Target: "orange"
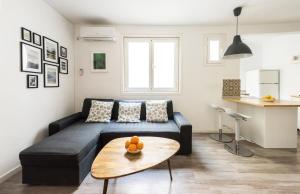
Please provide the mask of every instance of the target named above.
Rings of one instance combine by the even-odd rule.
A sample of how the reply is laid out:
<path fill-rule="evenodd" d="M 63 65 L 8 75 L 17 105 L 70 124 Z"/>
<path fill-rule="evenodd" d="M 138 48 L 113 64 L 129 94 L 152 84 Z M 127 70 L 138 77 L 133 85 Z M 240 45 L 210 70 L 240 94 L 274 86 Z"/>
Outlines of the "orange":
<path fill-rule="evenodd" d="M 137 145 L 137 149 L 142 150 L 144 146 L 143 142 L 140 141 Z"/>
<path fill-rule="evenodd" d="M 139 137 L 138 136 L 135 136 L 131 137 L 131 143 L 134 144 L 138 144 L 139 140 Z"/>
<path fill-rule="evenodd" d="M 128 150 L 132 152 L 133 152 L 137 151 L 137 147 L 136 144 L 131 144 L 128 146 Z"/>
<path fill-rule="evenodd" d="M 127 140 L 125 143 L 125 148 L 127 149 L 129 146 L 131 142 L 129 141 L 131 140 Z"/>

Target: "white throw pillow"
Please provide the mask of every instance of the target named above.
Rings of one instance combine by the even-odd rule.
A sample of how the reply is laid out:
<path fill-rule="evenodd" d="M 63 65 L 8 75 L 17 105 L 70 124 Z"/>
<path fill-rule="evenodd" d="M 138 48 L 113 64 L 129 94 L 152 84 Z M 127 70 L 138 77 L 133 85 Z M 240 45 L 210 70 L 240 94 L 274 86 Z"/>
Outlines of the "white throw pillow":
<path fill-rule="evenodd" d="M 117 122 L 140 122 L 141 104 L 142 103 L 134 103 L 120 102 L 119 105 L 118 118 Z"/>
<path fill-rule="evenodd" d="M 88 117 L 86 121 L 87 122 L 110 122 L 112 111 L 113 106 L 114 102 L 110 102 L 93 100 L 92 99 L 91 106 Z"/>
<path fill-rule="evenodd" d="M 167 101 L 157 100 L 155 101 L 146 101 L 146 120 L 149 122 L 166 122 L 168 121 L 167 106 Z"/>

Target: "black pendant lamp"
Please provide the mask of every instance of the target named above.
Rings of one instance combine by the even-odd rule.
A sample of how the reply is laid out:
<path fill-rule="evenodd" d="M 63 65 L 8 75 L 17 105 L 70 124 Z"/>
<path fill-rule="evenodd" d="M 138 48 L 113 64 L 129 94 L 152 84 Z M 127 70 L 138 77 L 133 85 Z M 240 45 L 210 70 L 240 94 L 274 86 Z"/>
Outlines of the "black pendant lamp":
<path fill-rule="evenodd" d="M 238 7 L 234 9 L 234 15 L 237 19 L 236 28 L 236 34 L 234 37 L 233 42 L 227 49 L 223 57 L 223 59 L 237 59 L 249 57 L 253 55 L 251 50 L 246 44 L 242 42 L 240 35 L 238 35 L 238 17 L 241 13 L 242 9 L 242 7 Z"/>

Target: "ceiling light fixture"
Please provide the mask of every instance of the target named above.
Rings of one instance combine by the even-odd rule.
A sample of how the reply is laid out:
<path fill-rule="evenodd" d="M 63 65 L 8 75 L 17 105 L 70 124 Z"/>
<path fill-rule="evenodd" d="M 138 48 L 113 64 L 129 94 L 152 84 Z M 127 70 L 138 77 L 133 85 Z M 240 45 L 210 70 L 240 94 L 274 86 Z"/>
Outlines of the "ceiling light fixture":
<path fill-rule="evenodd" d="M 242 42 L 240 35 L 238 35 L 238 17 L 241 13 L 242 9 L 242 7 L 238 7 L 234 9 L 234 15 L 237 19 L 236 26 L 236 34 L 234 37 L 233 42 L 227 49 L 223 57 L 223 59 L 237 59 L 249 57 L 253 55 L 251 50 L 246 44 Z"/>

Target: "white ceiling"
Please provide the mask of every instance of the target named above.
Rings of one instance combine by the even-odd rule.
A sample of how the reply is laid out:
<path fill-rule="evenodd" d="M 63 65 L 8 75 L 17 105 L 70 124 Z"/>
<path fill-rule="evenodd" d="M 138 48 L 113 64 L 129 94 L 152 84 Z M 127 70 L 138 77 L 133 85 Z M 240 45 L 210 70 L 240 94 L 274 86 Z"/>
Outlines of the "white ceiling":
<path fill-rule="evenodd" d="M 234 24 L 235 22 L 232 11 L 236 6 L 245 6 L 239 21 L 244 24 L 278 23 L 285 22 L 300 22 L 300 0 L 44 0 L 64 16 L 72 22 L 78 24 L 123 24 L 146 25 L 221 25 Z"/>

